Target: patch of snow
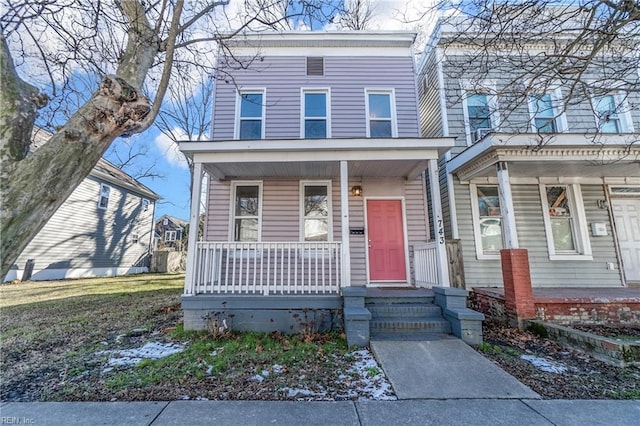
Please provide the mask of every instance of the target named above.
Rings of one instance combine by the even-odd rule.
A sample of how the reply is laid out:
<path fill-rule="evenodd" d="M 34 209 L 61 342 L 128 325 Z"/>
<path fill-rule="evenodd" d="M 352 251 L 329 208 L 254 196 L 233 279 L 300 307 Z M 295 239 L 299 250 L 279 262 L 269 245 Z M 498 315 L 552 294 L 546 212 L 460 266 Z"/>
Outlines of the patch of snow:
<path fill-rule="evenodd" d="M 316 392 L 306 389 L 294 388 L 290 388 L 286 387 L 279 390 L 286 391 L 288 398 L 306 399 L 313 398 L 326 398 L 326 392 Z"/>
<path fill-rule="evenodd" d="M 569 369 L 564 364 L 552 361 L 532 355 L 521 355 L 521 359 L 525 360 L 531 363 L 535 367 L 542 371 L 557 374 L 561 374 L 567 371 Z"/>
<path fill-rule="evenodd" d="M 354 359 L 353 367 L 346 372 L 356 375 L 359 387 L 358 400 L 395 400 L 397 399 L 391 386 L 384 373 L 371 353 L 367 350 L 359 350 L 350 354 Z M 349 376 L 342 375 L 341 379 L 348 379 Z M 350 391 L 349 396 L 353 396 Z"/>
<path fill-rule="evenodd" d="M 108 354 L 110 357 L 107 364 L 111 367 L 118 366 L 133 366 L 138 364 L 145 359 L 159 359 L 184 351 L 184 346 L 180 344 L 168 343 L 149 342 L 140 348 L 120 350 L 116 350 L 100 351 L 95 354 L 100 355 Z"/>
<path fill-rule="evenodd" d="M 261 376 L 265 377 L 265 378 L 269 376 L 270 372 L 269 374 L 269 371 L 265 370 L 262 370 L 261 374 L 260 372 Z"/>
<path fill-rule="evenodd" d="M 283 367 L 280 365 L 276 364 L 272 366 L 272 368 L 273 372 L 277 374 L 281 373 L 283 371 Z"/>
<path fill-rule="evenodd" d="M 251 380 L 256 381 L 260 383 L 264 381 L 266 379 L 261 375 L 255 375 L 251 377 Z"/>
<path fill-rule="evenodd" d="M 207 367 L 206 374 L 210 376 L 211 375 L 213 374 L 213 368 L 215 368 L 211 365 L 208 365 Z"/>

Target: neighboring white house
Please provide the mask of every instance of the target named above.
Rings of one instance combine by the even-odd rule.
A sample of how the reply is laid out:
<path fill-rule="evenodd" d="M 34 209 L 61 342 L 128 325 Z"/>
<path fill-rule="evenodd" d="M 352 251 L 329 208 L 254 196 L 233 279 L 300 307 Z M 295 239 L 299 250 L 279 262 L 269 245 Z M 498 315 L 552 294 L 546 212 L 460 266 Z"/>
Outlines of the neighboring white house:
<path fill-rule="evenodd" d="M 447 21 L 438 26 L 432 42 L 420 61 L 418 72 L 423 135 L 456 137 L 456 144 L 441 160 L 440 180 L 446 236 L 462 242 L 466 288 L 502 285 L 500 248 L 523 248 L 528 250 L 532 284 L 536 287 L 618 287 L 640 282 L 640 93 L 626 90 L 630 83 L 638 84 L 637 64 L 626 72 L 613 72 L 614 66 L 623 66 L 624 57 L 608 61 L 598 57 L 584 74 L 584 87 L 590 87 L 589 81 L 611 81 L 608 90 L 578 90 L 582 96 L 563 101 L 570 88 L 570 81 L 540 78 L 527 81 L 513 78 L 517 71 L 507 68 L 519 50 L 533 52 L 531 61 L 543 58 L 565 40 L 574 40 L 571 33 L 557 34 L 552 38 L 517 33 L 518 41 L 488 43 L 481 49 L 477 47 L 473 26 L 461 29 L 462 19 Z M 629 56 L 630 64 L 638 60 Z"/>
<path fill-rule="evenodd" d="M 128 274 L 148 271 L 148 257 L 152 243 L 155 203 L 160 197 L 151 190 L 104 159 L 100 159 L 89 175 L 83 180 L 20 255 L 14 266 L 5 277 L 5 281 L 22 279 L 27 261 L 34 261 L 30 280 L 43 280 Z M 36 147 L 47 140 L 50 135 L 42 130 L 34 132 L 34 143 Z"/>

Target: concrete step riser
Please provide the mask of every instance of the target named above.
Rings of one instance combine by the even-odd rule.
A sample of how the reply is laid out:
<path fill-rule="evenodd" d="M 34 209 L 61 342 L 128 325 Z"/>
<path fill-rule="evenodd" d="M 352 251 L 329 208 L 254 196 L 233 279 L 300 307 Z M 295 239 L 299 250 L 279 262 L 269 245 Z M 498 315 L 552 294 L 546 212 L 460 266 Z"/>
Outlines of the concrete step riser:
<path fill-rule="evenodd" d="M 442 318 L 441 309 L 437 306 L 421 305 L 401 306 L 397 305 L 381 306 L 371 305 L 367 307 L 371 313 L 372 318 L 384 318 L 405 317 L 428 318 Z"/>
<path fill-rule="evenodd" d="M 418 331 L 442 333 L 451 333 L 451 328 L 449 323 L 443 320 L 444 321 L 405 321 L 401 322 L 383 321 L 372 321 L 370 324 L 370 333 L 385 332 L 391 332 L 396 331 L 400 332 L 409 331 Z"/>
<path fill-rule="evenodd" d="M 399 305 L 408 304 L 410 305 L 415 304 L 430 305 L 434 304 L 434 297 L 371 297 L 366 297 L 365 300 L 365 305 Z"/>

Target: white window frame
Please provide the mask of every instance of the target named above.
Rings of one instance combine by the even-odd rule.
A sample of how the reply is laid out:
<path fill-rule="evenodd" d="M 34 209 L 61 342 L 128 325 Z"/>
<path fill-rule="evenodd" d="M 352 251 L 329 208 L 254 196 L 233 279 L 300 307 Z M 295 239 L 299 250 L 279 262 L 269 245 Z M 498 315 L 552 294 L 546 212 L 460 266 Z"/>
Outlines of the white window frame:
<path fill-rule="evenodd" d="M 475 135 L 471 134 L 467 100 L 467 96 L 474 94 L 485 94 L 487 97 L 487 102 L 490 114 L 491 130 L 496 132 L 500 131 L 500 118 L 498 98 L 496 94 L 496 85 L 494 81 L 485 81 L 480 83 L 480 84 L 465 80 L 461 81 L 462 101 L 463 119 L 464 123 L 467 146 L 470 146 L 476 143 Z"/>
<path fill-rule="evenodd" d="M 150 204 L 150 200 L 145 198 L 142 198 L 141 201 L 142 211 L 144 212 L 148 211 Z"/>
<path fill-rule="evenodd" d="M 620 126 L 620 129 L 619 133 L 630 133 L 634 132 L 634 128 L 632 119 L 625 92 L 618 90 L 612 90 L 610 92 L 591 96 L 591 105 L 592 107 L 597 131 L 601 133 L 601 124 L 597 109 L 597 99 L 606 96 L 613 96 L 614 101 L 617 114 Z M 602 132 L 606 134 L 615 134 L 617 133 Z"/>
<path fill-rule="evenodd" d="M 304 223 L 305 219 L 304 214 L 304 190 L 306 186 L 327 186 L 328 212 L 328 221 L 327 225 L 328 229 L 328 238 L 326 242 L 333 242 L 333 218 L 332 195 L 332 180 L 301 180 L 299 184 L 300 203 L 299 204 L 299 236 L 300 242 L 305 242 L 304 227 Z"/>
<path fill-rule="evenodd" d="M 261 139 L 265 139 L 266 123 L 266 88 L 244 88 L 236 92 L 235 118 L 234 139 L 236 140 L 240 140 L 240 128 L 242 118 L 240 115 L 241 111 L 242 95 L 249 94 L 262 94 L 261 126 Z M 257 117 L 250 117 L 249 119 L 255 120 Z"/>
<path fill-rule="evenodd" d="M 175 230 L 166 230 L 164 236 L 164 241 L 167 242 L 172 242 L 177 241 L 177 231 Z"/>
<path fill-rule="evenodd" d="M 559 87 L 557 89 L 534 91 L 527 95 L 528 106 L 530 117 L 530 126 L 532 133 L 537 133 L 538 130 L 535 124 L 536 115 L 535 113 L 536 105 L 532 98 L 532 95 L 537 94 L 549 94 L 551 98 L 553 118 L 556 128 L 556 133 L 568 132 L 568 124 L 565 112 L 562 109 L 562 93 Z"/>
<path fill-rule="evenodd" d="M 263 200 L 263 181 L 257 180 L 254 181 L 249 180 L 245 181 L 233 181 L 231 184 L 231 194 L 229 210 L 229 231 L 228 238 L 229 242 L 236 242 L 234 238 L 235 220 L 238 218 L 255 218 L 247 216 L 235 217 L 236 188 L 239 186 L 258 186 L 258 217 L 257 215 L 258 223 L 258 229 L 257 242 L 262 242 L 262 222 Z"/>
<path fill-rule="evenodd" d="M 583 200 L 579 184 L 561 184 L 549 183 L 549 184 L 539 184 L 540 197 L 545 229 L 548 251 L 550 260 L 593 260 Z M 575 253 L 557 253 L 555 249 L 551 224 L 551 219 L 548 209 L 547 186 L 559 186 L 567 188 L 568 203 L 572 213 L 573 224 L 572 229 L 576 249 Z"/>
<path fill-rule="evenodd" d="M 397 123 L 397 115 L 395 93 L 395 89 L 391 88 L 365 88 L 365 103 L 366 125 L 366 137 L 371 138 L 370 124 L 369 95 L 373 94 L 376 95 L 388 95 L 390 102 L 390 111 L 391 115 L 390 119 L 391 123 L 391 138 L 396 138 L 398 134 Z"/>
<path fill-rule="evenodd" d="M 99 198 L 98 196 L 97 208 L 101 210 L 107 210 L 108 208 L 111 193 L 112 187 L 108 185 L 101 183 L 100 185 Z M 101 206 L 103 198 L 107 200 L 106 201 L 105 206 Z M 106 195 L 103 194 L 103 189 L 106 189 Z"/>
<path fill-rule="evenodd" d="M 306 127 L 305 125 L 307 119 L 313 120 L 324 119 L 326 128 L 325 130 L 326 138 L 331 138 L 331 92 L 330 88 L 301 88 L 300 109 L 300 139 L 307 139 L 305 132 Z M 306 109 L 305 94 L 325 94 L 326 98 L 326 102 L 325 117 L 306 117 L 305 112 Z"/>
<path fill-rule="evenodd" d="M 476 256 L 478 260 L 500 260 L 500 251 L 492 252 L 485 252 L 483 249 L 482 240 L 480 230 L 480 219 L 477 187 L 495 187 L 499 190 L 499 186 L 496 184 L 477 184 L 471 183 L 469 186 L 471 199 L 472 213 L 473 229 L 476 252 Z M 501 229 L 501 234 L 503 241 L 503 248 L 504 246 L 504 222 L 502 214 L 502 204 L 500 207 Z"/>

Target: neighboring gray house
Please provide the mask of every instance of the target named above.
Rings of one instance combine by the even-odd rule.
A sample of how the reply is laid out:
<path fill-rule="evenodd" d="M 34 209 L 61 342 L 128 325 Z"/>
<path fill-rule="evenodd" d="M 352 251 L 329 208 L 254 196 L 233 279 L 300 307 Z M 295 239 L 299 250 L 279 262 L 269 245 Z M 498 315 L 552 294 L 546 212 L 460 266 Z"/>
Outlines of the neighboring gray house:
<path fill-rule="evenodd" d="M 341 310 L 343 293 L 347 288 L 380 291 L 449 285 L 443 234 L 439 221 L 428 222 L 426 179 L 437 184 L 437 157 L 454 144 L 452 138 L 421 138 L 413 52 L 414 32 L 301 32 L 255 34 L 226 43 L 236 57 L 256 60 L 247 68 L 218 63 L 222 70 L 215 84 L 212 141 L 180 142 L 180 149 L 193 161 L 195 174 L 193 179 L 191 223 L 198 221 L 202 174 L 210 175 L 203 241 L 197 241 L 195 226 L 190 230 L 185 291 L 182 299 L 186 329 L 204 328 L 207 313 L 210 320 L 234 310 L 233 327 L 267 330 L 284 326 L 273 318 L 278 310 L 286 316 L 299 311 L 298 319 L 325 310 Z M 432 217 L 440 217 L 439 192 L 431 195 Z"/>
<path fill-rule="evenodd" d="M 160 197 L 154 192 L 104 159 L 100 159 L 89 175 L 83 180 L 20 255 L 16 263 L 6 276 L 5 281 L 22 279 L 25 266 L 30 258 L 35 262 L 30 280 L 42 280 L 117 275 L 147 272 L 153 232 L 155 203 Z M 34 135 L 34 145 L 45 142 L 50 135 L 39 129 Z"/>
<path fill-rule="evenodd" d="M 587 96 L 563 102 L 570 82 L 550 79 L 514 80 L 507 67 L 519 48 L 529 49 L 541 58 L 560 44 L 566 35 L 568 41 L 576 38 L 570 33 L 524 40 L 529 34 L 519 34 L 521 43 L 511 41 L 500 46 L 488 43 L 483 51 L 472 43 L 474 27 L 464 27 L 462 18 L 441 23 L 420 62 L 418 84 L 420 96 L 422 133 L 427 137 L 456 136 L 455 146 L 440 159 L 440 186 L 447 239 L 459 239 L 462 245 L 465 287 L 502 286 L 500 248 L 523 248 L 528 250 L 531 278 L 533 287 L 616 287 L 640 283 L 640 110 L 640 93 L 625 91 L 626 82 L 638 82 L 638 68 L 618 73 L 612 71 L 625 60 L 600 61 L 597 57 L 584 77 L 584 86 L 589 87 L 588 80 L 610 81 L 609 90 L 580 91 Z"/>
<path fill-rule="evenodd" d="M 161 248 L 172 248 L 179 251 L 186 249 L 183 244 L 186 239 L 186 234 L 188 227 L 188 222 L 179 218 L 171 216 L 165 214 L 158 219 L 155 224 L 155 235 L 157 239 L 156 249 Z"/>

